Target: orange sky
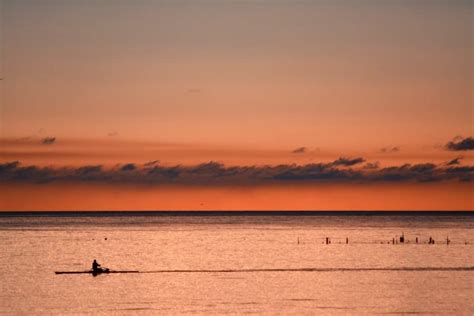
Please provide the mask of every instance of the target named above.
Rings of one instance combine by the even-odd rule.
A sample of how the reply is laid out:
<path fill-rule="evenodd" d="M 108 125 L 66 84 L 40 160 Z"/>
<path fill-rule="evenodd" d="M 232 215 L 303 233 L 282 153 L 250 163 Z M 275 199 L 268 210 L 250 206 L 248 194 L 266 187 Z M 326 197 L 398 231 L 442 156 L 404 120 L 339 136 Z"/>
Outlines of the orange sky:
<path fill-rule="evenodd" d="M 101 138 L 112 132 L 125 139 L 188 143 L 194 142 L 282 147 L 307 146 L 355 150 L 365 147 L 428 145 L 447 140 L 457 135 L 468 136 L 472 134 L 472 83 L 473 61 L 472 5 L 471 1 L 407 1 L 321 0 L 312 2 L 276 1 L 148 1 L 142 0 L 70 2 L 37 0 L 5 1 L 2 12 L 2 130 L 3 137 L 21 137 L 37 135 L 80 138 Z"/>
<path fill-rule="evenodd" d="M 472 150 L 448 150 L 446 144 L 451 141 L 458 142 L 473 136 L 473 79 L 474 67 L 472 15 L 472 1 L 414 0 L 369 1 L 361 0 L 271 1 L 155 1 L 141 0 L 99 1 L 22 0 L 1 2 L 0 10 L 0 160 L 1 210 L 30 209 L 199 209 L 201 196 L 206 198 L 205 209 L 421 209 L 473 209 L 472 190 L 474 155 Z M 278 179 L 270 185 L 250 177 L 245 181 L 260 183 L 250 188 L 240 179 L 231 181 L 232 190 L 213 183 L 212 188 L 204 185 L 217 175 L 199 174 L 201 187 L 188 188 L 186 181 L 171 188 L 145 188 L 133 177 L 146 176 L 145 162 L 155 161 L 168 172 L 176 165 L 191 168 L 210 161 L 241 168 L 283 165 L 293 173 L 292 165 L 326 164 L 322 168 L 336 178 L 315 181 L 314 169 L 302 176 L 305 180 L 294 187 Z M 81 167 L 102 166 L 99 175 L 115 177 L 113 183 L 99 180 L 84 183 Z M 363 162 L 353 165 L 335 166 L 331 164 L 341 157 L 351 159 L 361 157 Z M 364 179 L 358 183 L 345 174 L 339 179 L 339 170 L 352 170 Z M 136 174 L 124 176 L 120 169 L 126 164 L 137 166 Z M 64 186 L 64 167 L 74 174 L 72 182 Z M 32 184 L 45 181 L 45 175 L 56 178 L 50 183 Z M 394 172 L 383 168 L 401 166 L 411 164 Z M 12 170 L 4 163 L 20 161 Z M 388 175 L 393 183 L 380 183 Z M 49 144 L 42 143 L 47 137 L 55 139 Z M 427 172 L 421 164 L 433 164 Z M 165 192 L 165 200 L 157 199 Z"/>
<path fill-rule="evenodd" d="M 350 186 L 344 185 L 320 185 L 306 186 L 294 185 L 258 187 L 157 187 L 76 185 L 18 185 L 0 186 L 2 193 L 7 198 L 0 201 L 0 209 L 29 211 L 40 210 L 205 210 L 472 210 L 474 201 L 472 193 L 474 189 L 473 185 L 451 184 L 371 185 Z"/>

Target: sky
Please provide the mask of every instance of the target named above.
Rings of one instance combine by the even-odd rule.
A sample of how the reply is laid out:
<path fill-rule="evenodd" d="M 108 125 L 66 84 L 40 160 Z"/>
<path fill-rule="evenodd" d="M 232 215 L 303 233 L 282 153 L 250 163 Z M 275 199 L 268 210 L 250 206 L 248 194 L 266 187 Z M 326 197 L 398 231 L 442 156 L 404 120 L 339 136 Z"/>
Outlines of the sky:
<path fill-rule="evenodd" d="M 474 209 L 474 151 L 473 136 L 474 10 L 472 0 L 317 0 L 313 1 L 227 0 L 162 1 L 142 0 L 13 0 L 0 2 L 0 178 L 1 195 L 0 210 L 215 209 Z"/>

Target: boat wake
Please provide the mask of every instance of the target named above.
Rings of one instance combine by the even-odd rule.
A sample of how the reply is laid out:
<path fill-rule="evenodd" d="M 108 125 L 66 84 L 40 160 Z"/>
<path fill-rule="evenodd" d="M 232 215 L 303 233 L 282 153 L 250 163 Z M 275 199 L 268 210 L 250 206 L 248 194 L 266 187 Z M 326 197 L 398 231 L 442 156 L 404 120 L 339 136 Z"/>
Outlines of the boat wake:
<path fill-rule="evenodd" d="M 385 268 L 380 268 L 273 268 L 251 269 L 203 269 L 199 270 L 195 269 L 161 270 L 149 271 L 140 271 L 140 273 L 243 273 L 266 272 L 359 272 L 382 271 L 453 271 L 474 271 L 474 267 L 399 267 Z"/>

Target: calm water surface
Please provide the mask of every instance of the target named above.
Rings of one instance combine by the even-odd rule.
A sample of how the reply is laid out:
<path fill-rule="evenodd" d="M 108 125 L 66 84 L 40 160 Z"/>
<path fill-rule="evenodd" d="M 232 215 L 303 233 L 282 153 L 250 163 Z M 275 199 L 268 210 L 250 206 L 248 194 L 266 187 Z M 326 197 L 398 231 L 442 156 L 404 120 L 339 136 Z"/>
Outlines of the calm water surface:
<path fill-rule="evenodd" d="M 474 216 L 308 216 L 300 217 L 284 216 L 73 216 L 10 217 L 0 216 L 0 314 L 76 314 L 80 313 L 109 314 L 240 314 L 244 313 L 277 314 L 469 314 L 474 314 Z M 88 270 L 94 258 L 112 270 L 140 270 L 139 274 L 111 274 L 94 277 L 88 274 L 56 275 L 54 271 L 75 271 Z M 387 244 L 403 233 L 408 244 Z M 437 242 L 433 245 L 425 244 L 430 236 Z M 331 244 L 325 245 L 326 236 L 331 238 Z M 447 235 L 452 242 L 446 246 Z"/>

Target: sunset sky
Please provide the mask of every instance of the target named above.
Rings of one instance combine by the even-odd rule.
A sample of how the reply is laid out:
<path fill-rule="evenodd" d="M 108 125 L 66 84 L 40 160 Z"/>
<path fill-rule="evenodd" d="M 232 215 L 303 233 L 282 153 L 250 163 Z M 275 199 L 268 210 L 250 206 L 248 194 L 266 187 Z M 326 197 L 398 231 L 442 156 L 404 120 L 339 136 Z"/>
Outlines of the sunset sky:
<path fill-rule="evenodd" d="M 0 210 L 28 210 L 191 209 L 316 209 L 474 209 L 474 145 L 473 134 L 474 12 L 472 0 L 317 0 L 313 1 L 283 0 L 204 0 L 182 1 L 122 0 L 13 0 L 0 3 Z"/>

